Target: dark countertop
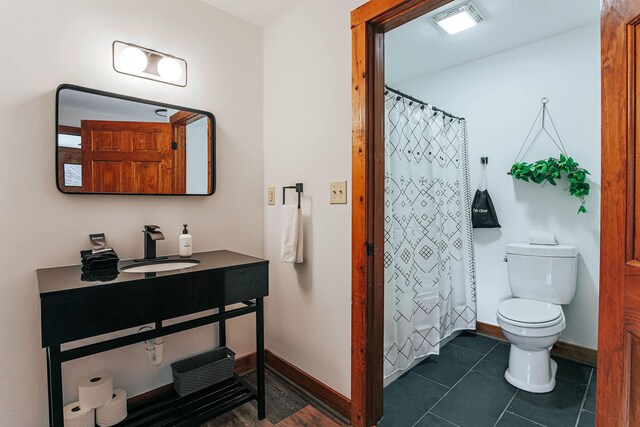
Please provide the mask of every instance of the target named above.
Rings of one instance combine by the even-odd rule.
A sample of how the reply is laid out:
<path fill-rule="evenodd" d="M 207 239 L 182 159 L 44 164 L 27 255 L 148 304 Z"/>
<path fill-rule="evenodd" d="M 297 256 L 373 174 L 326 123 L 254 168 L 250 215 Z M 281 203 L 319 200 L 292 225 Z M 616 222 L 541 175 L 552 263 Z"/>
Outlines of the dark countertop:
<path fill-rule="evenodd" d="M 159 272 L 149 275 L 145 273 L 120 273 L 116 275 L 114 270 L 114 277 L 107 281 L 89 281 L 82 279 L 81 265 L 36 269 L 40 294 L 45 294 L 87 288 L 94 288 L 98 286 L 105 286 L 143 280 L 151 280 L 155 278 L 176 275 L 182 275 L 211 270 L 224 270 L 254 264 L 268 264 L 268 260 L 224 250 L 194 253 L 191 258 L 181 258 L 187 261 L 192 258 L 201 262 L 187 269 Z M 118 263 L 118 268 L 132 264 L 133 260 L 123 260 Z M 179 257 L 175 255 L 168 258 L 177 260 Z"/>

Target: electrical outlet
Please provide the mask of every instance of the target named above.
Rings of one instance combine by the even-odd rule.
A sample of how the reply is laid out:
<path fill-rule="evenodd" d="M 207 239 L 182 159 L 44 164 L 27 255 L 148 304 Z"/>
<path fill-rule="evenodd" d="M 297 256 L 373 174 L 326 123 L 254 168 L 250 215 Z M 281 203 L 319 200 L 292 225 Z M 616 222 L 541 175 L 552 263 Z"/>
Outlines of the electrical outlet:
<path fill-rule="evenodd" d="M 345 181 L 339 181 L 335 182 L 330 182 L 330 204 L 346 204 L 347 202 L 346 186 L 347 182 Z"/>
<path fill-rule="evenodd" d="M 272 187 L 268 187 L 268 193 L 267 197 L 268 205 L 275 205 L 275 187 L 271 186 Z"/>

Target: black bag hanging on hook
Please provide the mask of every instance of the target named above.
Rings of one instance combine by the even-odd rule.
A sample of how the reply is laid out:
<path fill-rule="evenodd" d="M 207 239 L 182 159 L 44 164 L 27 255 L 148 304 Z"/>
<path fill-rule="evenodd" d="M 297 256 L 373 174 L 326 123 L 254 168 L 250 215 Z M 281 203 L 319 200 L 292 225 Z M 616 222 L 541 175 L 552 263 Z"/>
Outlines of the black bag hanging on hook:
<path fill-rule="evenodd" d="M 471 206 L 472 212 L 472 220 L 473 228 L 501 228 L 493 203 L 487 189 L 486 165 L 488 162 L 488 158 L 484 157 L 481 158 L 482 168 L 481 178 L 478 190 L 476 192 Z M 484 186 L 484 190 L 480 189 Z"/>

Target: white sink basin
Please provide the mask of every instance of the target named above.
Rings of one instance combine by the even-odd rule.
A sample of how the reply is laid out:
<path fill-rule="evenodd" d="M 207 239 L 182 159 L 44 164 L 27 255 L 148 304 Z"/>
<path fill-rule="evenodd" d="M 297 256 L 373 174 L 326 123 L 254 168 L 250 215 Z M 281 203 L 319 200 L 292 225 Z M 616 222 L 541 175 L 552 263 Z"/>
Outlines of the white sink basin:
<path fill-rule="evenodd" d="M 148 263 L 141 265 L 135 265 L 137 264 L 130 265 L 120 268 L 120 272 L 127 273 L 148 273 L 169 271 L 189 268 L 200 263 L 198 260 L 167 260 L 163 261 Z"/>

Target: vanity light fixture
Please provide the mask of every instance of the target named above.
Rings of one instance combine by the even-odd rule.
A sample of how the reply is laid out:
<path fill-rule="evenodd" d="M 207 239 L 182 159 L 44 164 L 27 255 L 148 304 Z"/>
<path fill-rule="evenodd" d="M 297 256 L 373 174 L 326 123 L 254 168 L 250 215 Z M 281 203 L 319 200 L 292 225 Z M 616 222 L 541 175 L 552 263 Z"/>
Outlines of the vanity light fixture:
<path fill-rule="evenodd" d="M 477 6 L 471 2 L 468 2 L 446 10 L 433 16 L 432 21 L 440 28 L 450 35 L 455 34 L 473 27 L 483 20 L 483 18 Z"/>
<path fill-rule="evenodd" d="M 162 82 L 183 87 L 187 85 L 187 65 L 186 61 L 180 58 L 137 45 L 118 41 L 114 41 L 112 48 L 114 70 L 120 73 Z"/>

